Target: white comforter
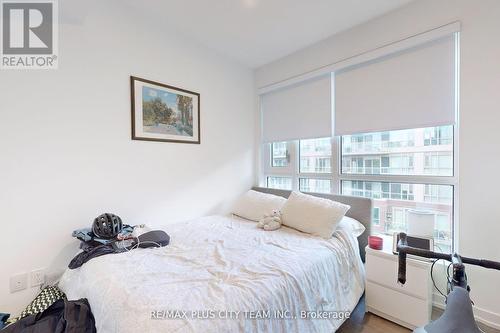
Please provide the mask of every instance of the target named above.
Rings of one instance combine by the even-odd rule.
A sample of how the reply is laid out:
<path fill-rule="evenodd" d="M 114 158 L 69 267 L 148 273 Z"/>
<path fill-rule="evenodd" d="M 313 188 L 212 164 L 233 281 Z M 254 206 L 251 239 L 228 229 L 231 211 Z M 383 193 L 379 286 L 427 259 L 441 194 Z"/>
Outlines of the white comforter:
<path fill-rule="evenodd" d="M 124 253 L 107 255 L 93 259 L 78 269 L 65 271 L 59 285 L 70 299 L 88 298 L 94 315 L 98 332 L 328 332 L 334 332 L 344 320 L 341 315 L 332 311 L 350 311 L 355 307 L 364 289 L 364 274 L 356 238 L 342 231 L 336 231 L 332 239 L 324 240 L 284 227 L 276 231 L 265 231 L 257 228 L 256 223 L 240 219 L 221 216 L 212 216 L 162 227 L 171 237 L 171 244 L 164 248 L 138 249 Z M 320 315 L 330 319 L 302 319 L 306 314 L 310 317 Z M 275 319 L 281 316 L 289 319 Z"/>

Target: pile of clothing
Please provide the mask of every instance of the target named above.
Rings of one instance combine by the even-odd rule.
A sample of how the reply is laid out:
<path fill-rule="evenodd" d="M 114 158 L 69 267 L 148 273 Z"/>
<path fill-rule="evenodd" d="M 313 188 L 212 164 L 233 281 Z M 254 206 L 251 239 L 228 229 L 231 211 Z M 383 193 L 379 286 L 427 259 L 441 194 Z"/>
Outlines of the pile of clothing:
<path fill-rule="evenodd" d="M 127 250 L 127 246 L 124 245 L 132 244 L 134 227 L 124 224 L 122 229 L 114 238 L 103 238 L 95 234 L 91 228 L 78 229 L 73 232 L 72 236 L 80 240 L 80 249 L 83 250 L 72 259 L 68 266 L 71 270 L 80 267 L 85 263 L 93 258 L 112 253 L 119 253 Z"/>
<path fill-rule="evenodd" d="M 75 230 L 72 235 L 81 241 L 80 246 L 81 252 L 72 259 L 68 266 L 71 270 L 80 267 L 85 263 L 94 258 L 104 255 L 129 251 L 139 247 L 141 248 L 154 247 L 162 247 L 169 244 L 170 238 L 164 231 L 158 230 L 150 230 L 146 225 L 138 225 L 133 227 L 128 225 L 123 225 L 120 231 L 113 238 L 103 238 L 95 232 L 95 228 L 87 228 Z"/>
<path fill-rule="evenodd" d="M 6 327 L 1 330 L 2 333 L 40 333 L 44 332 L 63 333 L 96 333 L 95 320 L 87 299 L 73 300 L 71 301 L 67 300 L 66 295 L 56 286 L 48 286 L 43 289 L 19 316 L 5 321 Z"/>

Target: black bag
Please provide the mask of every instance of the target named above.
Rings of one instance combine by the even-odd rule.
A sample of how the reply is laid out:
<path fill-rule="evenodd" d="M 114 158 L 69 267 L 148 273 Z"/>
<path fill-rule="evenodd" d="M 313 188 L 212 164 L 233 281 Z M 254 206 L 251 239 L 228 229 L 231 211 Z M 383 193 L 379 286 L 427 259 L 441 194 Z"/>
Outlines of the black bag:
<path fill-rule="evenodd" d="M 68 301 L 63 299 L 59 299 L 44 311 L 40 313 L 27 316 L 19 320 L 3 329 L 1 333 L 92 333 L 96 333 L 95 320 L 92 313 L 87 299 L 82 299 L 75 301 Z"/>
<path fill-rule="evenodd" d="M 169 244 L 170 238 L 168 234 L 161 230 L 152 230 L 154 231 L 150 231 L 138 236 L 138 247 L 144 248 L 153 247 L 161 247 L 165 246 Z"/>

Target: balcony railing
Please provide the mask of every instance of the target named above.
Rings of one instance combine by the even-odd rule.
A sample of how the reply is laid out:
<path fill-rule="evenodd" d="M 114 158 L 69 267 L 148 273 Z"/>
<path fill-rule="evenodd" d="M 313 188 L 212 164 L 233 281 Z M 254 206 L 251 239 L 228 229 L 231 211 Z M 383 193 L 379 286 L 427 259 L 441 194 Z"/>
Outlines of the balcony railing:
<path fill-rule="evenodd" d="M 368 174 L 377 175 L 381 174 L 406 175 L 414 175 L 415 171 L 413 167 L 372 167 L 342 166 L 342 173 L 351 174 Z"/>
<path fill-rule="evenodd" d="M 432 138 L 430 139 L 424 139 L 424 146 L 445 145 L 449 145 L 453 142 L 452 138 Z"/>
<path fill-rule="evenodd" d="M 384 141 L 362 142 L 342 142 L 342 149 L 343 153 L 349 153 L 354 152 L 359 153 L 384 152 L 388 151 L 393 148 L 415 147 L 415 142 L 411 140 L 405 140 L 403 141 Z"/>
<path fill-rule="evenodd" d="M 424 167 L 424 173 L 425 175 L 442 176 L 440 175 L 445 176 L 452 175 L 453 173 L 453 168 L 451 167 L 442 167 L 434 168 Z"/>
<path fill-rule="evenodd" d="M 423 143 L 421 141 L 419 144 L 412 140 L 392 141 L 384 141 L 362 142 L 354 142 L 342 141 L 342 149 L 343 153 L 379 153 L 390 152 L 395 149 L 410 147 L 418 147 L 441 146 L 447 146 L 452 145 L 453 141 L 451 138 L 445 138 L 441 139 L 425 139 Z"/>

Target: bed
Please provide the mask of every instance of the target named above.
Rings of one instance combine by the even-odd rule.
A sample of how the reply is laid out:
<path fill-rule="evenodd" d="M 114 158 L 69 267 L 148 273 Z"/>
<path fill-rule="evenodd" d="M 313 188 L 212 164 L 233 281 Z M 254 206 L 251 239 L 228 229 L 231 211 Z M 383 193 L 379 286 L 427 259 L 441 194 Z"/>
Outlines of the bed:
<path fill-rule="evenodd" d="M 171 244 L 165 248 L 142 249 L 95 258 L 77 269 L 65 271 L 59 285 L 69 299 L 87 298 L 93 311 L 98 332 L 334 332 L 346 318 L 344 311 L 352 311 L 364 291 L 364 272 L 360 245 L 365 244 L 370 225 L 371 200 L 340 196 L 320 195 L 352 205 L 348 215 L 362 222 L 368 230 L 358 239 L 345 231 L 337 230 L 331 239 L 326 240 L 285 227 L 270 233 L 257 228 L 255 222 L 232 216 L 210 216 L 162 227 L 171 237 Z M 253 188 L 257 190 L 287 197 L 291 192 Z"/>

